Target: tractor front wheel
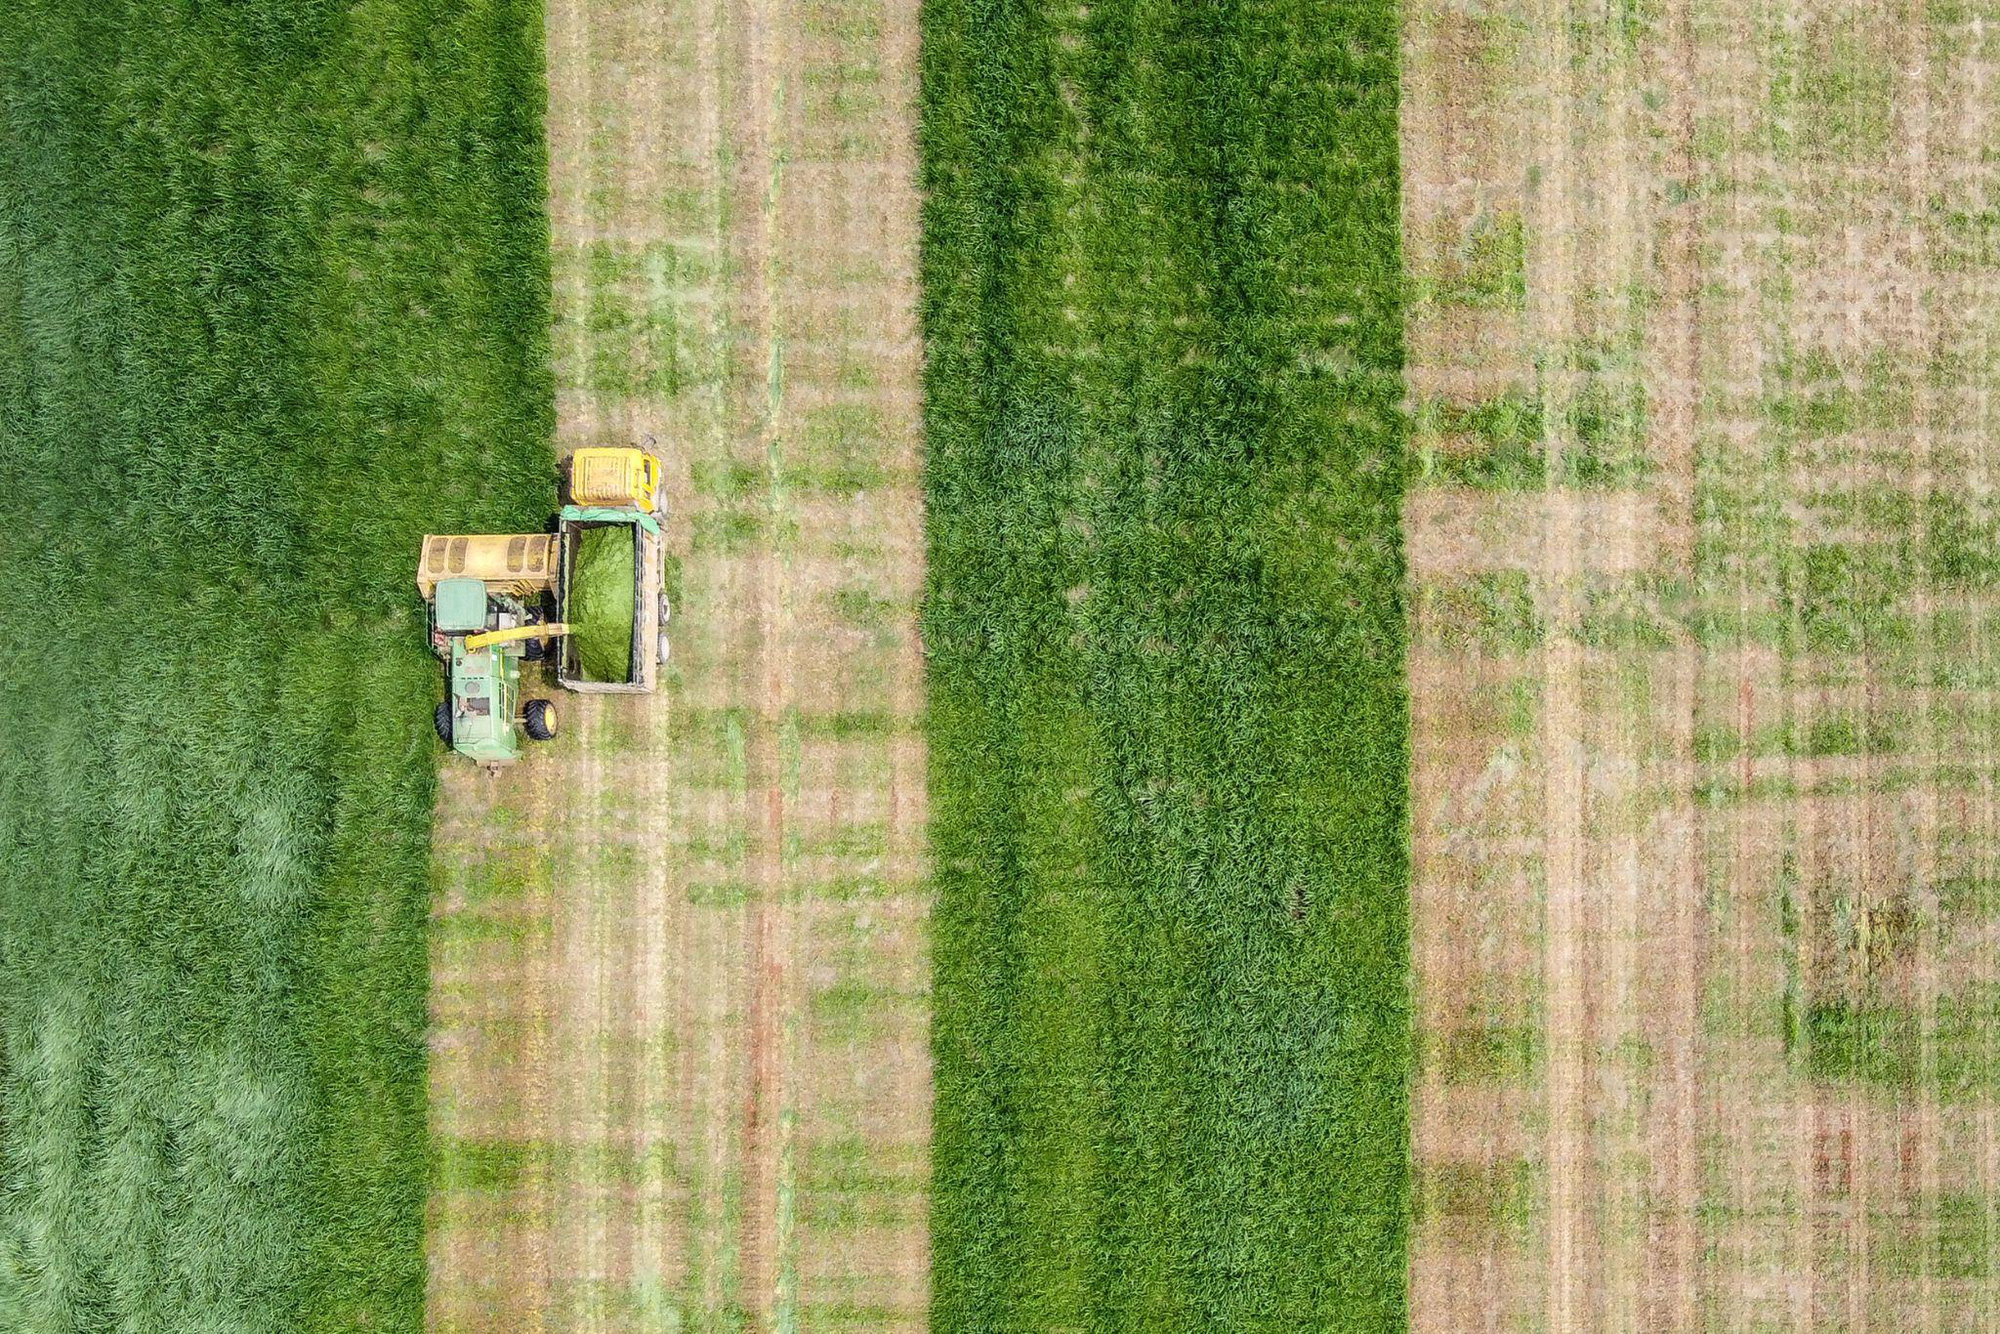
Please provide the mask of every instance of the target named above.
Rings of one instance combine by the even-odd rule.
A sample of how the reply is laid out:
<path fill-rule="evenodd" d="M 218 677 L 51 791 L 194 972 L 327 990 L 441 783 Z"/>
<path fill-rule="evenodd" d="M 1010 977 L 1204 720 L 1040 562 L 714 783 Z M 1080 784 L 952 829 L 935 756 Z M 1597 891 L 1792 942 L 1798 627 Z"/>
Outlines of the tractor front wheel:
<path fill-rule="evenodd" d="M 536 741 L 548 741 L 555 738 L 557 730 L 557 717 L 553 702 L 547 699 L 538 698 L 527 701 L 524 709 L 523 726 L 529 738 Z"/>
<path fill-rule="evenodd" d="M 438 704 L 434 712 L 434 727 L 439 740 L 448 747 L 452 744 L 452 720 L 451 701 L 447 698 Z"/>

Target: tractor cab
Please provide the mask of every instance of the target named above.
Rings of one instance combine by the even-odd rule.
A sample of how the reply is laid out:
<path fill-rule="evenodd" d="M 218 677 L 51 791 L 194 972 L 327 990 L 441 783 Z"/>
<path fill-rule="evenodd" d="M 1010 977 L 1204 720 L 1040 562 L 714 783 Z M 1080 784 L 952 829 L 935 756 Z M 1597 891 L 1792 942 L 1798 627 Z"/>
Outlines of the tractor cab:
<path fill-rule="evenodd" d="M 532 607 L 513 591 L 496 589 L 481 579 L 461 576 L 437 579 L 431 599 L 431 644 L 448 669 L 447 695 L 436 709 L 435 724 L 440 740 L 474 761 L 490 765 L 508 764 L 521 758 L 521 734 L 536 741 L 553 739 L 557 727 L 553 702 L 543 699 L 521 700 L 520 663 L 525 658 L 539 658 L 543 636 L 561 629 L 540 624 Z"/>

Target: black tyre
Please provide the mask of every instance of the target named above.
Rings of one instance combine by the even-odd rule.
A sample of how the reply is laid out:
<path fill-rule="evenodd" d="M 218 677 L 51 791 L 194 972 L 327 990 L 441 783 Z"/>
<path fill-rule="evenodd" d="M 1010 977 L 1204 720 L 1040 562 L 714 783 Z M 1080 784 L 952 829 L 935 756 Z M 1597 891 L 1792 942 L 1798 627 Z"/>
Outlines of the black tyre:
<path fill-rule="evenodd" d="M 523 642 L 523 656 L 526 661 L 533 662 L 539 662 L 545 658 L 547 649 L 547 641 L 537 637 L 528 639 Z"/>
<path fill-rule="evenodd" d="M 452 716 L 450 699 L 445 699 L 438 704 L 434 712 L 434 727 L 439 740 L 448 747 L 452 742 Z"/>
<path fill-rule="evenodd" d="M 552 700 L 538 698 L 529 700 L 524 707 L 523 726 L 528 738 L 537 741 L 548 741 L 555 738 L 557 731 L 557 716 Z"/>

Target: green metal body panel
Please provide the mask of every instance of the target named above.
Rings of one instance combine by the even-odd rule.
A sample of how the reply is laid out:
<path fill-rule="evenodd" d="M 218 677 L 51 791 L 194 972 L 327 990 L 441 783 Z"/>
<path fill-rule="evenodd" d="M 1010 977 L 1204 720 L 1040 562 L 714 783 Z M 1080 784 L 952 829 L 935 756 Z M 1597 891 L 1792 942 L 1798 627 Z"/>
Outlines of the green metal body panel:
<path fill-rule="evenodd" d="M 482 580 L 470 578 L 450 578 L 441 580 L 436 584 L 434 618 L 436 628 L 451 633 L 480 631 L 486 627 L 488 615 L 488 593 Z"/>
<path fill-rule="evenodd" d="M 440 579 L 432 600 L 433 644 L 446 663 L 453 749 L 479 763 L 502 764 L 519 760 L 524 742 L 516 720 L 519 709 L 521 644 L 514 642 L 468 651 L 465 646 L 466 635 L 488 629 L 494 605 L 519 615 L 524 611 L 518 599 L 506 595 L 492 596 L 480 579 Z"/>
<path fill-rule="evenodd" d="M 571 505 L 562 508 L 559 517 L 562 522 L 621 523 L 636 525 L 652 535 L 658 536 L 661 530 L 657 521 L 652 515 L 631 509 L 590 507 Z"/>
<path fill-rule="evenodd" d="M 468 652 L 461 637 L 452 639 L 449 680 L 452 711 L 452 743 L 454 750 L 483 763 L 508 763 L 519 759 L 523 745 L 516 721 L 519 699 L 519 657 L 497 646 Z"/>

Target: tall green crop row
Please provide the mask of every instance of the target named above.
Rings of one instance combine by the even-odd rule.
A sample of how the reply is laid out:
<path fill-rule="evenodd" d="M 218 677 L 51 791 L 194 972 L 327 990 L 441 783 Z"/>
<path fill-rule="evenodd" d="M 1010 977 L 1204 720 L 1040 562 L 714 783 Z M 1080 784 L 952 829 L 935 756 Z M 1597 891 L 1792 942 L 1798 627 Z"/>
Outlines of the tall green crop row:
<path fill-rule="evenodd" d="M 0 15 L 0 652 L 0 1329 L 417 1329 L 422 1323 L 427 876 L 436 678 L 410 581 L 422 532 L 539 522 L 550 499 L 540 8 L 531 1 L 198 4 L 14 0 Z"/>
<path fill-rule="evenodd" d="M 1103 0 L 1088 5 L 929 0 L 924 15 L 929 582 L 935 977 L 934 1311 L 938 1328 L 1386 1328 L 1403 1322 L 1407 1187 L 1407 723 L 1399 513 L 1403 474 L 1395 5 L 1382 0 Z"/>

